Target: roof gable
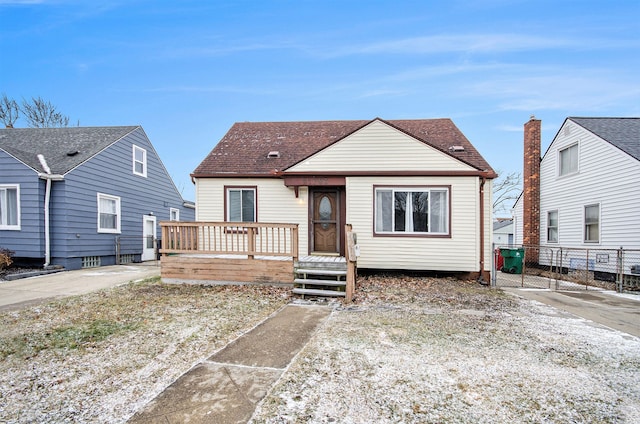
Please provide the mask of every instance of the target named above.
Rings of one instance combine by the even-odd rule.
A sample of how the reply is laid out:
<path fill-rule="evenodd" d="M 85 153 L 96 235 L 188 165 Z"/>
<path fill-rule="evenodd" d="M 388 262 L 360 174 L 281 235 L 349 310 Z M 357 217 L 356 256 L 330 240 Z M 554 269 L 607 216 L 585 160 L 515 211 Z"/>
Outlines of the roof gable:
<path fill-rule="evenodd" d="M 375 121 L 380 121 L 423 143 L 428 145 L 480 171 L 492 171 L 490 166 L 458 129 L 450 119 L 388 120 L 375 119 L 371 121 L 358 120 L 348 121 L 265 122 L 246 122 L 234 124 L 231 128 L 209 154 L 193 172 L 193 177 L 238 176 L 262 176 L 271 175 L 275 172 L 288 169 Z M 463 151 L 452 153 L 449 149 L 453 145 L 465 147 Z M 274 157 L 269 157 L 272 151 Z"/>
<path fill-rule="evenodd" d="M 464 153 L 468 151 L 470 145 L 463 145 L 461 141 L 457 141 L 456 147 L 459 151 L 443 152 L 441 148 L 422 141 L 402 130 L 381 120 L 374 120 L 361 128 L 305 159 L 301 162 L 285 170 L 287 173 L 332 172 L 383 171 L 475 171 L 474 167 L 458 159 L 455 155 Z"/>
<path fill-rule="evenodd" d="M 55 128 L 16 128 L 0 129 L 0 148 L 13 156 L 38 172 L 45 172 L 38 158 L 39 153 L 43 155 L 52 173 L 57 174 L 64 174 L 86 161 L 107 147 L 139 127 L 133 126 L 122 126 L 118 127 L 77 127 Z"/>
<path fill-rule="evenodd" d="M 640 160 L 640 118 L 607 118 L 603 117 L 589 118 L 569 117 L 568 119 L 576 123 L 597 136 L 638 160 Z"/>

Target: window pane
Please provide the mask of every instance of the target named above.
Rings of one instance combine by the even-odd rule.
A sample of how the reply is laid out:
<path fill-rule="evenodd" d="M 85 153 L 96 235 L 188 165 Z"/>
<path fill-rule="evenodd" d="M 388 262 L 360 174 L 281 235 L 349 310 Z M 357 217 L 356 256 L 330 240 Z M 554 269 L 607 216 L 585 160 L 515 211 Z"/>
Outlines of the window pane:
<path fill-rule="evenodd" d="M 406 222 L 407 214 L 406 216 L 407 201 L 407 192 L 394 192 L 394 211 L 395 215 L 394 226 L 394 231 L 400 232 L 404 232 L 406 227 Z"/>
<path fill-rule="evenodd" d="M 598 217 L 599 213 L 597 204 L 593 206 L 589 206 L 585 207 L 585 218 L 587 223 L 597 223 L 598 221 Z"/>
<path fill-rule="evenodd" d="M 0 225 L 18 225 L 18 204 L 17 189 L 13 188 L 8 188 L 4 189 L 0 189 Z"/>
<path fill-rule="evenodd" d="M 591 205 L 585 207 L 585 241 L 595 242 L 599 241 L 599 205 Z"/>
<path fill-rule="evenodd" d="M 447 191 L 431 191 L 431 202 L 430 209 L 431 213 L 430 226 L 430 231 L 436 233 L 447 233 L 447 228 L 448 214 L 447 210 L 448 206 L 447 197 Z"/>
<path fill-rule="evenodd" d="M 428 230 L 427 221 L 428 223 L 428 204 L 429 196 L 428 192 L 413 192 L 412 195 L 412 208 L 413 226 L 412 231 L 417 232 L 427 232 Z"/>
<path fill-rule="evenodd" d="M 388 232 L 392 231 L 392 192 L 389 190 L 380 190 L 376 192 L 376 231 L 381 232 Z"/>
<path fill-rule="evenodd" d="M 578 145 L 574 145 L 561 151 L 560 152 L 560 175 L 564 175 L 578 171 Z"/>
<path fill-rule="evenodd" d="M 229 190 L 228 193 L 229 210 L 229 214 L 228 221 L 238 222 L 242 220 L 241 207 L 241 192 L 238 190 Z"/>
<path fill-rule="evenodd" d="M 138 173 L 144 173 L 144 166 L 142 162 L 135 162 L 135 172 Z"/>
<path fill-rule="evenodd" d="M 242 190 L 242 222 L 255 222 L 255 204 L 254 199 L 255 195 L 253 190 Z"/>
<path fill-rule="evenodd" d="M 558 242 L 558 213 L 559 212 L 555 211 L 548 212 L 547 233 L 547 241 L 552 242 Z"/>

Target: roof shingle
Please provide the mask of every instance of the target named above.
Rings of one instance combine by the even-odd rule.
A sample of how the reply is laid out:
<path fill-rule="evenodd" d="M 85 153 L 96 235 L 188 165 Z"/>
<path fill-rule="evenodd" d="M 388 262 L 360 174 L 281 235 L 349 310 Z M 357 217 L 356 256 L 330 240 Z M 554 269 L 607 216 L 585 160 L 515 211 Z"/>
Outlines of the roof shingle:
<path fill-rule="evenodd" d="M 574 117 L 570 117 L 569 119 L 577 123 L 586 129 L 620 149 L 640 161 L 640 118 L 628 117 L 617 118 L 607 117 L 584 118 Z"/>
<path fill-rule="evenodd" d="M 191 175 L 195 177 L 220 176 L 230 175 L 257 176 L 272 175 L 275 169 L 283 171 L 319 151 L 342 139 L 373 121 L 361 120 L 344 121 L 261 122 L 236 122 Z M 389 125 L 424 143 L 481 171 L 493 171 L 490 166 L 450 119 L 384 120 L 376 119 Z M 464 146 L 464 151 L 453 152 L 448 149 L 452 146 Z M 268 158 L 269 152 L 279 151 L 279 158 Z"/>
<path fill-rule="evenodd" d="M 45 157 L 48 166 L 53 174 L 64 174 L 90 158 L 105 148 L 139 127 L 135 126 L 118 126 L 116 127 L 77 127 L 55 128 L 14 128 L 0 129 L 0 148 L 18 159 L 38 172 L 45 172 L 36 155 L 41 154 Z"/>

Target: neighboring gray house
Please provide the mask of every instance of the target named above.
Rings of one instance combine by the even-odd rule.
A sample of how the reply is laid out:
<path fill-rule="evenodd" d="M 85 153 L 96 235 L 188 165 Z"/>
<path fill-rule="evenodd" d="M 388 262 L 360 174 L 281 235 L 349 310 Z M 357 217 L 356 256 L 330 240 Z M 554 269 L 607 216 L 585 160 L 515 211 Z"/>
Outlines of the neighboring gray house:
<path fill-rule="evenodd" d="M 39 265 L 60 265 L 67 269 L 116 264 L 116 243 L 120 245 L 120 262 L 134 262 L 154 259 L 153 239 L 159 235 L 158 222 L 168 220 L 194 221 L 195 215 L 195 204 L 184 201 L 141 126 L 112 127 L 20 128 L 0 129 L 0 247 L 13 250 L 15 262 Z"/>

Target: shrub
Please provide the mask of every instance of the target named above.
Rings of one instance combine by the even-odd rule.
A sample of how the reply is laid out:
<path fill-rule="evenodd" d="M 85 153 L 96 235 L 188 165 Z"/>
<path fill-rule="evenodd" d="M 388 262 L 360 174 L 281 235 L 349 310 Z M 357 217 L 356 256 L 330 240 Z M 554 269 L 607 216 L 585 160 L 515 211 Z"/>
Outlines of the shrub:
<path fill-rule="evenodd" d="M 11 265 L 12 263 L 13 252 L 8 249 L 4 248 L 0 248 L 0 271 L 7 267 Z"/>

